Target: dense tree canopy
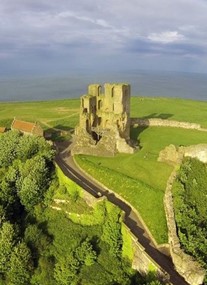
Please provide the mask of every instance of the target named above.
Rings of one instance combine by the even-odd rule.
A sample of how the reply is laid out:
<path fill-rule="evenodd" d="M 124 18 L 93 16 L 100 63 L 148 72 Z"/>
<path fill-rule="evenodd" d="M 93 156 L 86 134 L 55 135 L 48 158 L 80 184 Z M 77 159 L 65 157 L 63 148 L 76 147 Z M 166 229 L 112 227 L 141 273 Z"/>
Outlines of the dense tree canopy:
<path fill-rule="evenodd" d="M 196 159 L 186 158 L 181 167 L 179 171 L 178 176 L 173 188 L 174 202 L 175 211 L 177 227 L 178 227 L 178 232 L 181 243 L 186 252 L 194 256 L 198 260 L 207 268 L 207 219 L 206 221 L 207 213 L 207 166 L 203 163 Z"/>
<path fill-rule="evenodd" d="M 122 257 L 121 211 L 111 204 L 107 209 L 105 202 L 99 203 L 96 209 L 96 215 L 101 222 L 95 225 L 85 226 L 73 222 L 69 219 L 66 211 L 57 211 L 51 207 L 53 202 L 55 193 L 60 189 L 60 195 L 66 195 L 68 191 L 64 185 L 59 186 L 59 181 L 55 173 L 53 164 L 54 152 L 44 139 L 33 136 L 24 136 L 19 133 L 10 131 L 0 136 L 0 285 L 7 285 L 104 285 L 157 285 L 161 283 L 150 283 L 154 280 L 141 277 L 138 273 L 132 270 L 130 262 Z M 80 203 L 80 198 L 77 190 L 71 192 L 67 198 L 73 205 Z M 87 205 L 87 211 L 91 211 Z M 61 191 L 62 187 L 66 191 Z"/>
<path fill-rule="evenodd" d="M 30 284 L 30 281 L 33 270 L 33 262 L 36 259 L 32 257 L 30 248 L 33 249 L 33 245 L 28 243 L 29 247 L 24 241 L 24 228 L 26 225 L 25 216 L 33 212 L 35 205 L 44 202 L 44 197 L 46 194 L 52 179 L 52 161 L 54 156 L 54 152 L 49 144 L 42 138 L 31 136 L 24 136 L 17 132 L 10 131 L 0 136 L 0 225 L 0 281 L 5 282 L 2 284 L 26 285 Z M 28 238 L 29 227 L 25 232 Z"/>

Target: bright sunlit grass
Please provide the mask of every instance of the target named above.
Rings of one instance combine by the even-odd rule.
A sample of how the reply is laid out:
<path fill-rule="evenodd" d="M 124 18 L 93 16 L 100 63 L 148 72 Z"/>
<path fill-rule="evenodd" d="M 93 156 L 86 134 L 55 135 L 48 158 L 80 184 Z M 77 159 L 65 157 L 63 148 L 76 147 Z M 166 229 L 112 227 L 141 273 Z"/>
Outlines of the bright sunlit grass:
<path fill-rule="evenodd" d="M 151 127 L 149 128 L 138 128 L 132 129 L 132 137 L 139 139 L 141 147 L 135 154 L 127 155 L 119 154 L 112 158 L 80 155 L 76 157 L 77 162 L 90 174 L 109 188 L 121 195 L 125 199 L 138 210 L 144 220 L 157 241 L 159 243 L 167 242 L 167 230 L 163 202 L 164 193 L 167 181 L 172 170 L 172 166 L 157 161 L 160 150 L 171 143 L 177 145 L 189 145 L 201 143 L 207 143 L 207 133 L 193 130 L 187 130 L 175 128 Z"/>

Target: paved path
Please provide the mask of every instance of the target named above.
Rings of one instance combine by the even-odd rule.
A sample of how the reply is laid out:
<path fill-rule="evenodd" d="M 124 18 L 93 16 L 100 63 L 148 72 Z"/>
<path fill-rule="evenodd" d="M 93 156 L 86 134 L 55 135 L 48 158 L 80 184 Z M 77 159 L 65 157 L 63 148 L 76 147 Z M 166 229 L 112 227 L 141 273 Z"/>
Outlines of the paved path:
<path fill-rule="evenodd" d="M 62 169 L 63 173 L 95 197 L 106 196 L 108 200 L 121 208 L 125 213 L 125 221 L 126 225 L 130 228 L 131 232 L 136 236 L 140 243 L 145 249 L 149 256 L 164 270 L 169 274 L 170 278 L 170 282 L 175 285 L 189 285 L 177 272 L 174 268 L 173 264 L 170 258 L 163 254 L 157 249 L 144 229 L 144 227 L 134 211 L 131 209 L 132 208 L 119 198 L 115 196 L 115 194 L 111 193 L 94 181 L 90 180 L 90 178 L 83 173 L 75 164 L 72 157 L 70 155 L 70 151 L 65 144 L 59 144 L 55 146 L 57 146 L 59 150 L 55 160 L 59 167 Z"/>

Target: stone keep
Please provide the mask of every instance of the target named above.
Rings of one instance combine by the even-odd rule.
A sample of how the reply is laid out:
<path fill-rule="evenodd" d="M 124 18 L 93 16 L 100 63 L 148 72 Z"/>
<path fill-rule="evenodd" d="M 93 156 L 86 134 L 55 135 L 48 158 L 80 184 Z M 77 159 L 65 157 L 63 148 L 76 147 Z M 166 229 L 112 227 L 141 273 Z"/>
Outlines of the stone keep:
<path fill-rule="evenodd" d="M 110 84 L 108 83 L 104 85 L 104 93 L 103 95 L 101 85 L 97 84 L 92 84 L 88 86 L 88 94 L 81 96 L 80 117 L 79 124 L 75 129 L 75 133 L 72 148 L 72 154 L 79 153 L 95 155 L 106 155 L 113 156 L 116 152 L 133 153 L 134 149 L 130 144 L 130 85 L 121 83 L 115 84 Z"/>

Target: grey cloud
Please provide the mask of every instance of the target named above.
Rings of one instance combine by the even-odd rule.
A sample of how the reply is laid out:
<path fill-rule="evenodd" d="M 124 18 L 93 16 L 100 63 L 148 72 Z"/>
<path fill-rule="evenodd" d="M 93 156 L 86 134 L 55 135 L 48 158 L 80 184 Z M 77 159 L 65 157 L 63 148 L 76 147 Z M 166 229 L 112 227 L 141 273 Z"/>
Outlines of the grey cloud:
<path fill-rule="evenodd" d="M 28 56 L 35 57 L 41 61 L 43 56 L 52 61 L 54 57 L 62 59 L 64 54 L 71 57 L 92 56 L 88 61 L 93 61 L 94 57 L 100 58 L 113 58 L 115 54 L 120 57 L 124 58 L 136 56 L 137 54 L 142 55 L 177 56 L 177 60 L 181 59 L 185 56 L 189 56 L 206 57 L 207 41 L 206 33 L 207 27 L 207 20 L 206 15 L 207 9 L 207 5 L 206 1 L 200 0 L 144 0 L 146 1 L 136 0 L 125 1 L 123 0 L 97 0 L 95 3 L 94 0 L 61 0 L 57 1 L 45 0 L 9 0 L 0 2 L 0 58 L 15 57 Z M 108 63 L 110 66 L 110 59 Z"/>
<path fill-rule="evenodd" d="M 137 39 L 137 40 L 130 41 L 126 46 L 126 51 L 138 54 L 165 55 L 192 56 L 206 56 L 207 54 L 205 47 L 199 45 L 184 43 L 171 43 L 165 44 L 153 42 L 146 40 L 141 39 Z"/>

